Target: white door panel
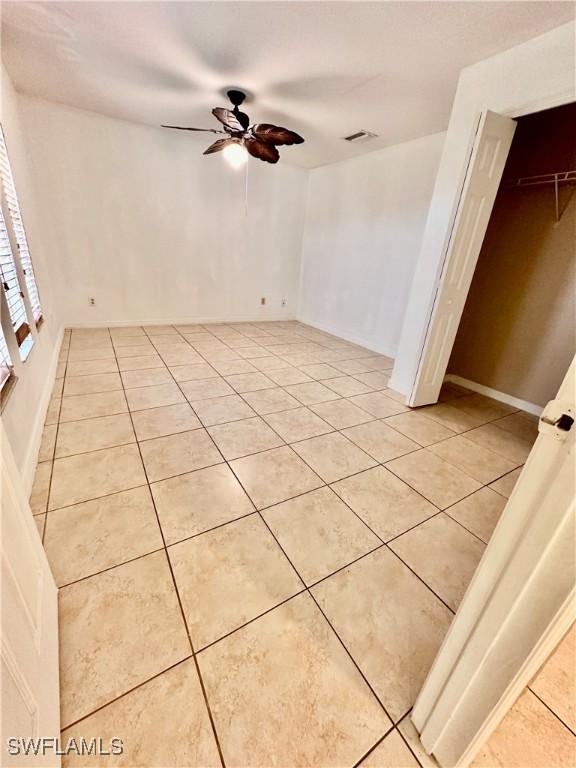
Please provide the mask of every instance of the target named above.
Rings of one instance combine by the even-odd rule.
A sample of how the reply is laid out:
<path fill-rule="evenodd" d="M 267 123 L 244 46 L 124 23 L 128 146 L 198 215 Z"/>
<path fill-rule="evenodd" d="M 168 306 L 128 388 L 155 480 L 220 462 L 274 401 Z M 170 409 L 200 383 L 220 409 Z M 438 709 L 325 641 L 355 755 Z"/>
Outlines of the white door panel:
<path fill-rule="evenodd" d="M 60 759 L 50 747 L 44 755 L 24 755 L 10 754 L 8 738 L 36 739 L 59 736 L 58 626 L 57 621 L 57 591 L 11 452 L 3 427 L 0 420 L 1 500 L 1 695 L 1 766 L 60 766 Z"/>
<path fill-rule="evenodd" d="M 432 313 L 423 348 L 417 375 L 409 400 L 409 405 L 418 406 L 436 402 L 440 391 L 472 278 L 484 237 L 516 125 L 515 121 L 501 115 L 487 111 L 481 117 L 449 243 Z"/>

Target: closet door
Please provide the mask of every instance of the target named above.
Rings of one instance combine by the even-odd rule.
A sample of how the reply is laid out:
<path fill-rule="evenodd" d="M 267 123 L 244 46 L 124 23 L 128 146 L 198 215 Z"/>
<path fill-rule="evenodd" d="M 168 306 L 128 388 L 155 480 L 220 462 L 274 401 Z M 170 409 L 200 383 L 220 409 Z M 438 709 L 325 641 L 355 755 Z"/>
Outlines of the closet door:
<path fill-rule="evenodd" d="M 421 355 L 417 376 L 407 403 L 412 406 L 431 404 L 437 401 L 468 293 L 516 126 L 514 120 L 486 110 L 481 117 L 447 250 L 431 316 Z"/>
<path fill-rule="evenodd" d="M 27 755 L 17 752 L 18 747 L 22 748 L 23 740 L 57 738 L 59 734 L 59 689 L 58 654 L 57 591 L 3 426 L 0 419 L 1 567 L 1 693 L 0 764 L 4 767 L 60 766 L 60 758 L 56 753 L 56 744 L 49 745 L 44 754 L 34 755 L 34 749 Z"/>

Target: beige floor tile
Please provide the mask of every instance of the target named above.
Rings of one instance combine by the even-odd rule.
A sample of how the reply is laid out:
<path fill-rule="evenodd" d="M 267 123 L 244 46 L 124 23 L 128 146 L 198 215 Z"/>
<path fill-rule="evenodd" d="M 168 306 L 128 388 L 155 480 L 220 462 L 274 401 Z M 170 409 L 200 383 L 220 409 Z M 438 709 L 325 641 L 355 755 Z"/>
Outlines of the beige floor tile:
<path fill-rule="evenodd" d="M 267 451 L 232 461 L 231 467 L 254 503 L 260 509 L 317 488 L 323 485 L 322 480 L 288 447 L 284 447 Z"/>
<path fill-rule="evenodd" d="M 181 403 L 157 408 L 134 412 L 132 418 L 138 440 L 146 440 L 192 430 L 202 426 L 188 403 Z"/>
<path fill-rule="evenodd" d="M 165 553 L 158 552 L 109 570 L 61 589 L 59 593 L 61 712 L 63 727 L 87 715 L 116 697 L 180 661 L 190 654 L 190 647 Z"/>
<path fill-rule="evenodd" d="M 529 690 L 525 690 L 494 732 L 471 764 L 471 768 L 569 768 L 576 763 L 576 741 L 573 735 Z"/>
<path fill-rule="evenodd" d="M 532 443 L 510 432 L 507 432 L 491 424 L 487 424 L 467 433 L 466 437 L 477 444 L 492 451 L 508 459 L 513 462 L 520 464 L 526 461 L 532 448 Z"/>
<path fill-rule="evenodd" d="M 425 447 L 449 438 L 455 435 L 454 431 L 426 416 L 420 411 L 409 411 L 411 412 L 396 415 L 385 419 L 387 424 L 416 442 Z"/>
<path fill-rule="evenodd" d="M 252 344 L 252 345 L 245 347 L 239 348 L 238 352 L 243 358 L 254 359 L 259 358 L 271 356 L 270 355 L 269 351 L 259 345 Z"/>
<path fill-rule="evenodd" d="M 389 550 L 381 548 L 313 587 L 312 591 L 324 611 L 391 716 L 396 720 L 400 719 L 414 703 L 451 621 L 453 615 L 423 583 Z"/>
<path fill-rule="evenodd" d="M 269 372 L 286 369 L 291 367 L 289 363 L 275 356 L 269 356 L 265 357 L 260 357 L 251 359 L 251 363 L 258 369 L 263 372 L 268 376 Z"/>
<path fill-rule="evenodd" d="M 142 344 L 125 347 L 115 347 L 115 353 L 117 358 L 120 363 L 129 358 L 136 358 L 148 356 L 156 356 L 156 350 L 152 344 L 148 342 L 143 342 Z"/>
<path fill-rule="evenodd" d="M 334 362 L 334 366 L 344 373 L 351 375 L 355 375 L 370 372 L 376 370 L 373 363 L 368 363 L 359 358 L 354 359 L 344 360 Z"/>
<path fill-rule="evenodd" d="M 46 520 L 46 513 L 35 515 L 34 514 L 33 518 L 37 528 L 41 541 L 43 540 Z"/>
<path fill-rule="evenodd" d="M 572 627 L 530 685 L 533 692 L 567 725 L 576 733 L 576 625 L 572 625 Z"/>
<path fill-rule="evenodd" d="M 193 766 L 216 768 L 221 765 L 201 687 L 193 659 L 187 659 L 63 732 L 62 737 L 65 742 L 74 737 L 79 745 L 82 737 L 89 743 L 92 738 L 101 738 L 107 745 L 113 737 L 122 739 L 125 752 L 120 756 L 92 757 L 73 755 L 63 758 L 63 768 L 84 768 L 88 766 L 138 766 L 142 768 L 189 768 Z"/>
<path fill-rule="evenodd" d="M 123 385 L 127 389 L 145 387 L 169 384 L 173 384 L 173 379 L 168 368 L 154 368 L 140 371 L 126 371 L 121 373 Z"/>
<path fill-rule="evenodd" d="M 409 714 L 398 724 L 398 729 L 410 747 L 412 751 L 416 756 L 422 768 L 438 768 L 437 761 L 425 751 L 415 727 L 411 721 Z"/>
<path fill-rule="evenodd" d="M 419 768 L 419 763 L 414 756 L 400 735 L 397 731 L 392 731 L 360 764 L 360 768 Z"/>
<path fill-rule="evenodd" d="M 52 397 L 49 402 L 46 414 L 45 425 L 53 425 L 58 423 L 60 416 L 62 397 Z"/>
<path fill-rule="evenodd" d="M 170 371 L 177 382 L 181 382 L 199 380 L 203 380 L 211 378 L 219 378 L 218 372 L 207 363 L 201 362 L 188 365 L 170 366 Z"/>
<path fill-rule="evenodd" d="M 330 433 L 330 434 L 308 439 L 293 445 L 294 449 L 309 466 L 328 483 L 332 482 L 374 466 L 377 462 L 340 433 Z"/>
<path fill-rule="evenodd" d="M 135 442 L 136 439 L 129 414 L 119 414 L 119 415 L 99 417 L 91 419 L 84 419 L 79 421 L 62 423 L 59 427 L 55 453 L 55 457 L 59 458 Z"/>
<path fill-rule="evenodd" d="M 54 456 L 55 440 L 56 442 L 57 424 L 45 425 L 42 433 L 42 437 L 38 455 L 38 461 L 39 463 L 52 460 Z"/>
<path fill-rule="evenodd" d="M 299 408 L 265 416 L 265 419 L 270 425 L 285 441 L 290 443 L 323 434 L 333 431 L 333 428 L 310 410 L 304 407 Z"/>
<path fill-rule="evenodd" d="M 482 488 L 446 510 L 446 513 L 485 542 L 488 542 L 506 504 L 506 499 L 490 488 Z"/>
<path fill-rule="evenodd" d="M 390 378 L 390 373 L 376 372 L 360 373 L 356 374 L 356 378 L 362 383 L 369 386 L 374 390 L 382 390 L 388 387 L 388 383 Z"/>
<path fill-rule="evenodd" d="M 148 553 L 163 547 L 163 542 L 148 487 L 141 487 L 50 512 L 44 544 L 57 585 L 61 586 Z"/>
<path fill-rule="evenodd" d="M 52 391 L 51 398 L 61 398 L 63 393 L 64 384 L 65 378 L 55 378 L 54 385 Z"/>
<path fill-rule="evenodd" d="M 244 398 L 258 414 L 268 414 L 301 407 L 301 403 L 280 387 L 270 388 L 244 394 Z"/>
<path fill-rule="evenodd" d="M 356 396 L 350 399 L 353 403 L 377 418 L 384 418 L 408 411 L 408 407 L 392 399 L 381 392 L 375 392 Z"/>
<path fill-rule="evenodd" d="M 118 371 L 118 365 L 114 358 L 99 360 L 93 360 L 74 362 L 68 362 L 66 369 L 66 375 L 70 377 L 85 375 L 101 374 L 108 373 L 113 373 Z"/>
<path fill-rule="evenodd" d="M 302 366 L 301 370 L 315 380 L 323 380 L 341 377 L 341 371 L 326 363 L 319 363 L 315 364 Z"/>
<path fill-rule="evenodd" d="M 452 401 L 453 406 L 473 416 L 477 416 L 486 422 L 498 419 L 517 411 L 516 408 L 477 393 L 472 393 L 465 396 L 457 398 Z"/>
<path fill-rule="evenodd" d="M 336 429 L 342 429 L 364 423 L 375 419 L 369 413 L 359 408 L 347 399 L 341 399 L 310 406 L 311 410 L 313 411 Z"/>
<path fill-rule="evenodd" d="M 300 595 L 198 655 L 198 660 L 227 766 L 241 768 L 248 766 L 353 766 L 389 728 L 389 721 L 320 612 L 308 595 Z"/>
<path fill-rule="evenodd" d="M 234 394 L 197 401 L 193 401 L 192 406 L 202 422 L 206 426 L 211 426 L 248 418 L 255 416 L 256 414 L 248 404 L 238 395 Z"/>
<path fill-rule="evenodd" d="M 445 402 L 463 396 L 473 394 L 472 391 L 452 382 L 444 382 L 441 387 L 439 399 L 439 402 Z"/>
<path fill-rule="evenodd" d="M 126 397 L 130 411 L 137 411 L 181 403 L 185 403 L 186 399 L 175 382 L 153 386 L 148 386 L 126 390 Z"/>
<path fill-rule="evenodd" d="M 291 385 L 284 387 L 287 391 L 304 405 L 310 405 L 333 400 L 339 399 L 339 395 L 327 387 L 323 384 L 319 382 L 311 381 L 313 382 Z"/>
<path fill-rule="evenodd" d="M 113 391 L 122 389 L 122 382 L 119 375 L 116 371 L 115 373 L 106 373 L 77 376 L 67 376 L 65 382 L 63 394 L 66 396 L 90 394 Z"/>
<path fill-rule="evenodd" d="M 371 422 L 343 430 L 344 434 L 351 440 L 379 462 L 385 462 L 395 458 L 419 449 L 419 444 L 386 425 L 385 421 L 373 421 Z"/>
<path fill-rule="evenodd" d="M 60 422 L 75 421 L 88 418 L 126 413 L 128 409 L 125 396 L 123 391 L 114 391 L 110 392 L 63 397 L 60 415 Z"/>
<path fill-rule="evenodd" d="M 252 512 L 254 507 L 228 466 L 221 464 L 151 484 L 151 488 L 165 539 L 167 544 L 175 543 L 241 517 Z"/>
<path fill-rule="evenodd" d="M 108 345 L 103 347 L 85 348 L 70 348 L 68 359 L 68 363 L 74 362 L 85 361 L 109 359 L 114 360 L 115 358 L 114 351 L 111 345 Z"/>
<path fill-rule="evenodd" d="M 469 440 L 464 435 L 459 435 L 431 446 L 429 450 L 449 463 L 459 468 L 467 474 L 483 484 L 487 484 L 515 469 L 515 463 L 494 452 L 483 447 Z"/>
<path fill-rule="evenodd" d="M 252 373 L 258 371 L 249 361 L 242 359 L 236 359 L 238 360 L 219 361 L 213 362 L 213 367 L 217 370 L 220 375 L 225 376 L 235 374 Z"/>
<path fill-rule="evenodd" d="M 524 412 L 518 412 L 493 422 L 495 427 L 496 426 L 521 438 L 530 442 L 534 442 L 538 435 L 538 417 Z"/>
<path fill-rule="evenodd" d="M 455 612 L 483 554 L 486 545 L 445 514 L 441 513 L 392 541 L 389 546 L 412 568 Z"/>
<path fill-rule="evenodd" d="M 49 509 L 54 509 L 97 498 L 146 484 L 146 479 L 137 445 L 133 444 L 85 453 L 55 460 L 50 492 Z"/>
<path fill-rule="evenodd" d="M 135 334 L 111 334 L 113 345 L 116 348 L 135 346 L 141 345 L 147 341 L 146 335 L 142 332 Z"/>
<path fill-rule="evenodd" d="M 418 412 L 452 430 L 457 433 L 467 431 L 477 427 L 484 422 L 483 418 L 467 413 L 454 407 L 452 400 L 450 403 L 440 403 L 420 408 Z"/>
<path fill-rule="evenodd" d="M 149 482 L 153 482 L 217 464 L 222 463 L 222 458 L 207 432 L 203 429 L 197 429 L 192 431 L 184 432 L 168 436 L 142 441 L 140 447 Z"/>
<path fill-rule="evenodd" d="M 520 467 L 515 470 L 502 477 L 490 484 L 490 488 L 496 491 L 506 498 L 509 498 L 522 471 L 522 467 Z"/>
<path fill-rule="evenodd" d="M 412 487 L 434 504 L 441 509 L 448 507 L 480 488 L 481 484 L 452 465 L 445 462 L 427 449 L 422 449 L 389 462 L 387 467 Z"/>
<path fill-rule="evenodd" d="M 47 509 L 53 463 L 50 461 L 38 463 L 36 467 L 33 485 L 29 501 L 31 510 L 34 515 L 44 513 Z"/>
<path fill-rule="evenodd" d="M 269 449 L 280 447 L 285 442 L 259 417 L 246 419 L 217 425 L 208 428 L 209 433 L 221 452 L 228 461 Z"/>
<path fill-rule="evenodd" d="M 189 365 L 203 362 L 201 356 L 188 346 L 186 349 L 163 350 L 159 348 L 159 353 L 166 365 L 170 366 Z"/>
<path fill-rule="evenodd" d="M 380 541 L 344 503 L 328 488 L 321 488 L 270 508 L 263 513 L 264 518 L 306 584 L 310 585 L 381 545 Z"/>
<path fill-rule="evenodd" d="M 337 482 L 332 485 L 333 490 L 367 523 L 378 536 L 387 541 L 437 513 L 438 509 L 382 466 L 374 468 Z"/>
<path fill-rule="evenodd" d="M 278 545 L 258 515 L 254 514 L 170 547 L 168 551 L 193 644 L 196 651 L 215 641 L 292 596 L 303 589 L 303 584 Z"/>
<path fill-rule="evenodd" d="M 143 370 L 155 368 L 163 368 L 166 366 L 158 354 L 145 354 L 118 360 L 118 365 L 121 372 L 126 371 Z"/>
<path fill-rule="evenodd" d="M 338 378 L 331 379 L 326 381 L 326 385 L 335 392 L 343 397 L 350 397 L 356 395 L 368 393 L 372 391 L 372 387 L 365 384 L 350 376 L 341 376 Z"/>
<path fill-rule="evenodd" d="M 182 390 L 189 401 L 193 402 L 205 399 L 235 394 L 234 390 L 231 388 L 223 378 L 209 378 L 211 379 L 192 380 L 184 382 L 180 385 Z"/>
<path fill-rule="evenodd" d="M 298 369 L 291 366 L 276 370 L 268 370 L 266 375 L 275 383 L 281 386 L 293 385 L 302 383 L 311 382 L 311 378 Z"/>
<path fill-rule="evenodd" d="M 262 373 L 258 372 L 257 373 L 237 374 L 224 377 L 228 383 L 236 392 L 241 393 L 250 392 L 275 387 L 275 383 Z"/>

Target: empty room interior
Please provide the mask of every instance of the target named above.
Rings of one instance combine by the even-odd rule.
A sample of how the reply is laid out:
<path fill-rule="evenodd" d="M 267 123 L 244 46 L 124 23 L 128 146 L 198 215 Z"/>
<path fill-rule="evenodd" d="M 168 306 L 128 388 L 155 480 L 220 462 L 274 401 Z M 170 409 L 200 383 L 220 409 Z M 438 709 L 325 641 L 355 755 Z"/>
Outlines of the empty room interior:
<path fill-rule="evenodd" d="M 2 481 L 1 766 L 103 766 L 207 768 L 573 768 L 576 764 L 576 368 L 576 150 L 575 3 L 562 1 L 200 2 L 21 2 L 1 2 L 0 428 Z"/>

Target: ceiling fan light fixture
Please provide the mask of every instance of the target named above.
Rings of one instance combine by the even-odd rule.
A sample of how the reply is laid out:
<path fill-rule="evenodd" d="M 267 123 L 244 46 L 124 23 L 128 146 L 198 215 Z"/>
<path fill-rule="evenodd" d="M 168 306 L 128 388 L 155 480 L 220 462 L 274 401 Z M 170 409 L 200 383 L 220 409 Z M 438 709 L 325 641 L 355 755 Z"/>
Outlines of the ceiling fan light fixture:
<path fill-rule="evenodd" d="M 246 164 L 248 157 L 248 153 L 243 143 L 238 142 L 234 142 L 225 147 L 222 152 L 224 157 L 230 166 L 235 169 L 239 169 Z"/>

